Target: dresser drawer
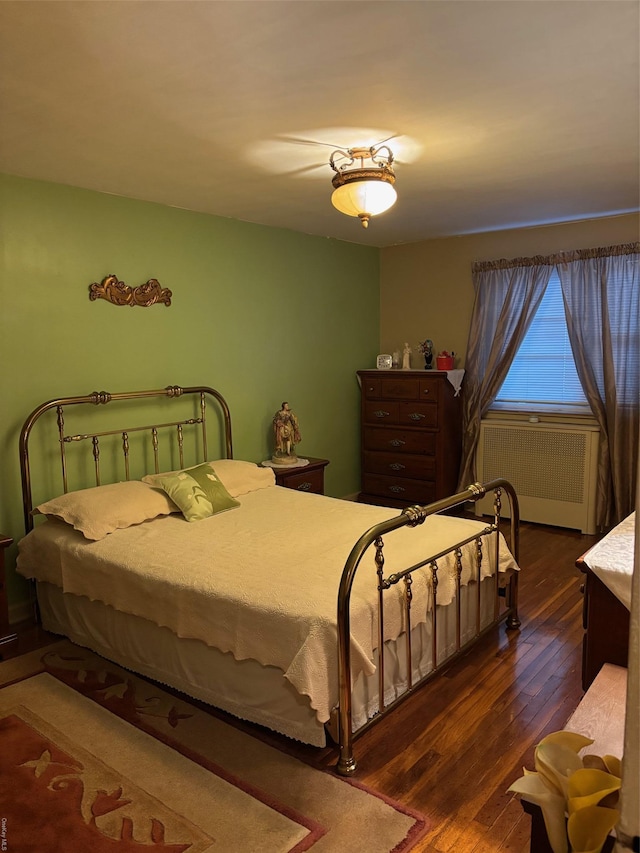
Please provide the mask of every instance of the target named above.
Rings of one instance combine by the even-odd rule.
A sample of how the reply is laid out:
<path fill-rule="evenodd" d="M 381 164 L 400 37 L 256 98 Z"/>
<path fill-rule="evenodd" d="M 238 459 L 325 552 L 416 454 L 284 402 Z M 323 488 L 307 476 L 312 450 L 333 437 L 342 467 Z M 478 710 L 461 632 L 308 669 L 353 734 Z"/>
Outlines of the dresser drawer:
<path fill-rule="evenodd" d="M 380 390 L 380 379 L 376 377 L 377 378 L 363 378 L 361 388 L 364 399 L 377 398 L 381 397 Z"/>
<path fill-rule="evenodd" d="M 434 502 L 436 493 L 434 481 L 414 480 L 398 477 L 390 477 L 373 474 L 364 474 L 362 480 L 363 492 L 378 496 L 391 498 L 409 503 L 418 503 L 425 504 Z"/>
<path fill-rule="evenodd" d="M 438 404 L 419 402 L 402 402 L 398 404 L 398 423 L 429 428 L 436 428 L 438 424 Z"/>
<path fill-rule="evenodd" d="M 400 421 L 400 405 L 398 402 L 384 401 L 376 400 L 378 401 L 365 401 L 363 414 L 365 423 L 383 423 L 398 424 Z"/>
<path fill-rule="evenodd" d="M 417 376 L 413 377 L 402 376 L 394 377 L 390 376 L 379 379 L 379 392 L 381 397 L 387 400 L 418 400 L 420 397 L 420 381 Z"/>
<path fill-rule="evenodd" d="M 420 400 L 427 401 L 438 402 L 441 394 L 442 387 L 442 382 L 437 376 L 427 376 L 419 379 L 419 391 L 418 396 Z"/>
<path fill-rule="evenodd" d="M 427 455 L 413 455 L 370 451 L 365 451 L 363 455 L 363 473 L 380 474 L 395 477 L 435 480 L 435 457 Z"/>
<path fill-rule="evenodd" d="M 437 402 L 440 396 L 441 380 L 436 376 L 422 376 L 418 374 L 414 376 L 403 375 L 366 378 L 362 380 L 362 392 L 365 399 L 404 400 L 428 400 Z"/>
<path fill-rule="evenodd" d="M 383 423 L 412 425 L 429 428 L 436 428 L 438 424 L 438 409 L 437 404 L 418 401 L 413 402 L 379 401 L 365 401 L 364 406 L 364 423 Z"/>
<path fill-rule="evenodd" d="M 395 451 L 401 453 L 426 454 L 435 455 L 437 433 L 391 427 L 382 427 L 369 426 L 364 429 L 363 441 L 365 450 L 374 450 Z"/>

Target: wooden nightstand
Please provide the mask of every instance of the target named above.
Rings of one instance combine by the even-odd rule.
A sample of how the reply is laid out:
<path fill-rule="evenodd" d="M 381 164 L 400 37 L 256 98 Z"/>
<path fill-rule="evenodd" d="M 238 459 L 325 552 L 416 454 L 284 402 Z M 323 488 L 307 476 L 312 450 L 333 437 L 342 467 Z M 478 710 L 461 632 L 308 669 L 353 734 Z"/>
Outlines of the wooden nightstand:
<path fill-rule="evenodd" d="M 326 459 L 307 457 L 300 458 L 308 458 L 309 464 L 303 467 L 279 468 L 273 468 L 277 485 L 292 489 L 319 494 L 324 494 L 324 470 L 330 461 Z"/>
<path fill-rule="evenodd" d="M 17 633 L 11 632 L 8 615 L 8 604 L 5 575 L 5 550 L 13 543 L 12 539 L 0 533 L 0 659 L 3 659 L 5 653 L 9 651 L 17 642 Z"/>

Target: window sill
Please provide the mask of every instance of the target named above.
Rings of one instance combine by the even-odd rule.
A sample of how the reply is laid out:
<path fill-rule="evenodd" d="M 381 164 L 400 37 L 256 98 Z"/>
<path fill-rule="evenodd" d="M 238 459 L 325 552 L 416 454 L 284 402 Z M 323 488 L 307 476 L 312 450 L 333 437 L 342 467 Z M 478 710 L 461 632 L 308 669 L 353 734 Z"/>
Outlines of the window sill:
<path fill-rule="evenodd" d="M 506 406 L 494 405 L 484 414 L 483 419 L 497 419 L 529 422 L 533 418 L 537 418 L 538 422 L 572 424 L 598 427 L 597 421 L 591 412 L 578 412 L 568 407 L 555 407 L 551 410 L 536 406 L 516 408 Z"/>

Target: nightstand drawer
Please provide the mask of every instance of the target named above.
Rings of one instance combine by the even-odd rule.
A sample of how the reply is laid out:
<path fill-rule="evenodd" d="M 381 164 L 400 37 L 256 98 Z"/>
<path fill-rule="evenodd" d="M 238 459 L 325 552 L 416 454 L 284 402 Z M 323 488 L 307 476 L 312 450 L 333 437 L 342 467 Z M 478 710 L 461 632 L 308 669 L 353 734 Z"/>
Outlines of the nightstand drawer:
<path fill-rule="evenodd" d="M 330 460 L 318 458 L 308 457 L 308 464 L 302 467 L 294 466 L 288 468 L 282 467 L 274 468 L 276 485 L 304 492 L 324 494 L 324 470 Z"/>
<path fill-rule="evenodd" d="M 324 490 L 324 471 L 320 469 L 306 471 L 305 469 L 298 469 L 299 473 L 293 474 L 287 474 L 284 480 L 281 484 L 291 489 L 322 494 Z"/>

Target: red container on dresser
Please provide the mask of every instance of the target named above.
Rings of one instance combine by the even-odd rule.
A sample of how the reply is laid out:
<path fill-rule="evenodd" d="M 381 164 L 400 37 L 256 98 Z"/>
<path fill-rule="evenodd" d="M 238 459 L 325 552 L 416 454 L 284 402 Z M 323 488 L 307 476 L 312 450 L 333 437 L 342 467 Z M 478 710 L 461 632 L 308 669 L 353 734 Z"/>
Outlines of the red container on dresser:
<path fill-rule="evenodd" d="M 437 365 L 437 369 L 446 371 L 454 369 L 454 360 L 453 356 L 437 356 L 436 359 Z"/>

